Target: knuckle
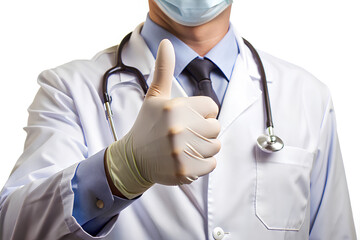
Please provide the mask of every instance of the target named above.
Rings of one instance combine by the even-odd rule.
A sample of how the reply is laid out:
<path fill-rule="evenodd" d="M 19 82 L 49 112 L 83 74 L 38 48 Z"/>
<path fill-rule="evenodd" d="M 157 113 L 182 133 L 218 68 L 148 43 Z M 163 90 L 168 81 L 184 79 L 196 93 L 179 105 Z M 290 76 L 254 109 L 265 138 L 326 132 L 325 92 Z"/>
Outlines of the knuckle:
<path fill-rule="evenodd" d="M 214 102 L 211 97 L 207 96 L 205 96 L 206 100 L 208 103 L 209 104 L 215 103 Z"/>
<path fill-rule="evenodd" d="M 217 136 L 219 134 L 221 130 L 221 126 L 220 122 L 216 119 L 214 121 L 214 130 Z"/>
<path fill-rule="evenodd" d="M 209 112 L 207 117 L 213 117 L 215 118 L 218 114 L 219 110 L 218 106 L 212 98 L 206 96 L 205 104 L 206 104 L 208 111 Z"/>
<path fill-rule="evenodd" d="M 183 102 L 180 98 L 173 98 L 175 99 L 171 99 L 165 102 L 165 104 L 163 106 L 163 110 L 167 112 L 170 112 L 175 110 L 185 104 Z"/>
<path fill-rule="evenodd" d="M 168 135 L 171 139 L 172 138 L 177 135 L 183 132 L 184 130 L 184 129 L 178 126 L 172 126 L 174 127 L 170 127 L 168 131 Z"/>
<path fill-rule="evenodd" d="M 212 160 L 210 166 L 211 171 L 212 171 L 216 168 L 217 164 L 217 162 L 215 158 L 212 158 Z"/>
<path fill-rule="evenodd" d="M 215 118 L 217 116 L 219 112 L 219 108 L 217 104 L 212 100 L 212 104 L 210 105 L 211 109 L 211 112 L 214 116 Z"/>
<path fill-rule="evenodd" d="M 214 145 L 216 153 L 218 153 L 221 149 L 221 142 L 217 139 L 214 140 Z"/>
<path fill-rule="evenodd" d="M 208 104 L 212 105 L 213 106 L 217 106 L 213 99 L 211 97 L 207 96 L 205 96 L 207 103 Z"/>
<path fill-rule="evenodd" d="M 153 84 L 149 87 L 148 94 L 150 96 L 156 96 L 160 94 L 161 94 L 160 87 L 158 85 L 154 84 Z"/>
<path fill-rule="evenodd" d="M 179 159 L 181 158 L 179 158 L 181 153 L 180 149 L 173 149 L 171 153 L 171 155 L 175 161 L 179 163 Z"/>
<path fill-rule="evenodd" d="M 163 109 L 165 112 L 169 112 L 172 111 L 172 110 L 174 107 L 172 103 L 172 101 L 168 101 L 163 105 Z"/>
<path fill-rule="evenodd" d="M 176 176 L 177 182 L 178 182 L 182 184 L 183 184 L 183 179 L 186 177 L 185 174 L 184 174 L 180 172 L 176 172 L 175 174 L 175 178 Z"/>
<path fill-rule="evenodd" d="M 181 160 L 181 150 L 179 149 L 173 149 L 171 153 L 172 158 L 174 162 L 174 175 L 178 178 L 180 178 L 184 176 L 185 174 L 185 170 Z"/>
<path fill-rule="evenodd" d="M 176 170 L 175 175 L 178 180 L 182 179 L 186 176 L 186 172 L 184 168 L 182 166 L 178 166 Z"/>

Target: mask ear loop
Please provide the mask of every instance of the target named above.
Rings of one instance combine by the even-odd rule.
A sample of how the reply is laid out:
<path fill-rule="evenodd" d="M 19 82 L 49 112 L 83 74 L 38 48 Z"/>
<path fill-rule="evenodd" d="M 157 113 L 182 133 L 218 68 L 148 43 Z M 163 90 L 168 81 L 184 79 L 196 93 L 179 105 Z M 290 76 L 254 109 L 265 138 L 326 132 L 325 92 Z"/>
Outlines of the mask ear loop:
<path fill-rule="evenodd" d="M 126 73 L 130 73 L 136 75 L 137 82 L 138 82 L 142 89 L 145 97 L 146 94 L 148 90 L 148 87 L 144 77 L 142 73 L 137 69 L 133 67 L 125 65 L 122 60 L 122 51 L 125 45 L 130 39 L 132 32 L 128 33 L 121 42 L 118 48 L 117 55 L 117 62 L 115 66 L 106 71 L 103 77 L 103 100 L 105 107 L 106 113 L 112 133 L 115 141 L 119 140 L 118 139 L 113 121 L 112 115 L 113 115 L 110 104 L 111 98 L 108 93 L 108 83 L 109 77 L 113 74 L 122 72 Z"/>

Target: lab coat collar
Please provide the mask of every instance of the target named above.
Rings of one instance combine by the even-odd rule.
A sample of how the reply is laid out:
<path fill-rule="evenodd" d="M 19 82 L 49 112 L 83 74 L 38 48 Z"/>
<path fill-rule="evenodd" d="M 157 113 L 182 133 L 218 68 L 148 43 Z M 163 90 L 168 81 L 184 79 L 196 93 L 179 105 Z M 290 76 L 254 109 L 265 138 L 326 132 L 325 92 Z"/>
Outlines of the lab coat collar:
<path fill-rule="evenodd" d="M 245 44 L 241 35 L 237 32 L 235 28 L 234 29 L 234 30 L 239 47 L 240 51 L 240 56 L 247 70 L 249 76 L 250 76 L 255 80 L 260 80 L 260 75 L 258 71 L 258 67 L 254 59 L 250 50 Z M 262 61 L 264 65 L 267 79 L 268 84 L 269 83 L 273 82 L 274 78 L 268 77 L 273 74 L 271 74 L 269 69 L 268 68 L 266 69 L 265 63 Z M 257 50 L 261 58 L 262 53 L 260 53 L 262 52 Z"/>
<path fill-rule="evenodd" d="M 135 29 L 132 33 L 131 37 L 126 46 L 124 47 L 122 56 L 125 56 L 124 61 L 125 64 L 136 68 L 145 76 L 149 75 L 155 63 L 155 60 L 150 50 L 147 46 L 143 38 L 141 37 L 140 32 L 144 23 L 140 23 Z"/>

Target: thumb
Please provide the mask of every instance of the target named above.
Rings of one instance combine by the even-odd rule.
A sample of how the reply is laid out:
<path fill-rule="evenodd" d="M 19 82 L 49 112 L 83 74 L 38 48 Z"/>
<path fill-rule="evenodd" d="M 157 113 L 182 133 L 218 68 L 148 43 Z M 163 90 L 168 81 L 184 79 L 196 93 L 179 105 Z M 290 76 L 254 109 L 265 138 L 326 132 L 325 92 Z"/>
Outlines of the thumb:
<path fill-rule="evenodd" d="M 146 98 L 159 97 L 170 98 L 171 94 L 172 81 L 175 65 L 175 56 L 174 49 L 172 43 L 167 39 L 163 39 L 159 45 L 155 66 L 154 78 L 152 82 L 146 95 Z"/>

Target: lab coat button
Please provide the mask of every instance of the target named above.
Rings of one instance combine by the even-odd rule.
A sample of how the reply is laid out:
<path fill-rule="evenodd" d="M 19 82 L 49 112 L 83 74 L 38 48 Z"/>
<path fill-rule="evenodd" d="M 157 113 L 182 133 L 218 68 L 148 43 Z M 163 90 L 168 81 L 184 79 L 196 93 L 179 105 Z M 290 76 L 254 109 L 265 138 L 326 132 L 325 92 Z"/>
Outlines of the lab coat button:
<path fill-rule="evenodd" d="M 96 205 L 99 209 L 102 209 L 104 206 L 104 202 L 102 200 L 98 199 L 97 198 Z"/>
<path fill-rule="evenodd" d="M 213 233 L 212 233 L 215 240 L 219 240 L 223 239 L 225 234 L 222 228 L 218 227 L 217 227 L 213 229 Z"/>

